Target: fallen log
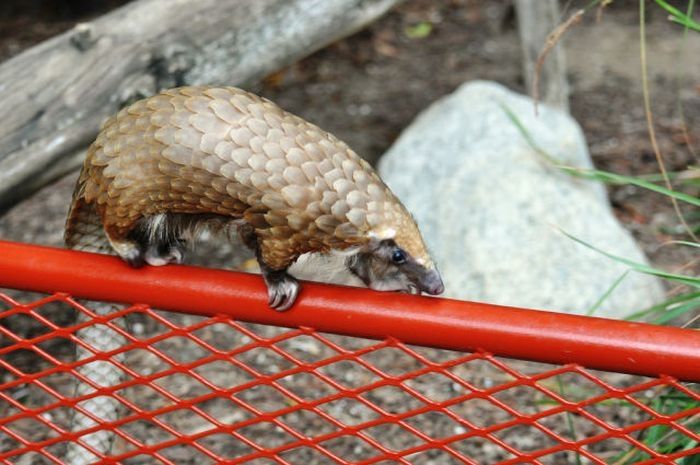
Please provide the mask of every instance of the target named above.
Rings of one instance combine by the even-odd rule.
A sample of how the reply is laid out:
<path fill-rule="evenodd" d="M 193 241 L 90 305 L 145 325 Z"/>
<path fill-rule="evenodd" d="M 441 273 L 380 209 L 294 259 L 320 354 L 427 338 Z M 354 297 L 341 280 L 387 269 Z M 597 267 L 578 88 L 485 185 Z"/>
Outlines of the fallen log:
<path fill-rule="evenodd" d="M 0 65 L 0 119 L 0 213 L 45 185 L 79 166 L 80 158 L 73 155 L 92 140 L 104 118 L 130 102 L 155 93 L 162 88 L 191 84 L 243 85 L 252 82 L 360 29 L 383 14 L 399 0 L 138 0 L 38 45 Z"/>

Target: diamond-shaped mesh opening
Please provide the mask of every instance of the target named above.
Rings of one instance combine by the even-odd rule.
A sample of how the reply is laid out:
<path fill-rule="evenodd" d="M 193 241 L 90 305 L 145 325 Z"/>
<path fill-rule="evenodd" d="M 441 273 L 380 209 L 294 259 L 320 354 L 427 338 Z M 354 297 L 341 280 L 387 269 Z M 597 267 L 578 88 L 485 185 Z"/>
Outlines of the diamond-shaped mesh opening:
<path fill-rule="evenodd" d="M 287 414 L 280 416 L 279 419 L 292 430 L 296 431 L 298 434 L 309 437 L 314 437 L 328 434 L 338 430 L 336 426 L 324 418 L 320 415 L 309 410 L 302 409 L 300 410 L 295 410 Z"/>
<path fill-rule="evenodd" d="M 377 341 L 315 332 L 307 328 L 284 328 L 233 321 L 222 316 L 208 317 L 175 314 L 139 306 L 76 302 L 63 295 L 0 294 L 0 463 L 16 464 L 71 463 L 68 458 L 76 455 L 125 464 L 214 464 L 228 461 L 256 465 L 281 463 L 310 465 L 351 463 L 436 465 L 464 463 L 488 465 L 526 463 L 549 465 L 664 463 L 682 465 L 700 453 L 700 395 L 698 386 L 664 377 L 653 378 L 588 370 L 578 366 L 519 361 L 486 354 L 407 346 L 396 340 Z M 107 310 L 106 319 L 91 324 L 92 315 Z M 102 441 L 112 445 L 107 449 L 95 450 Z M 25 305 L 15 306 L 12 299 L 20 299 Z"/>
<path fill-rule="evenodd" d="M 417 454 L 413 454 L 407 457 L 410 464 L 415 465 L 433 465 L 438 464 L 443 465 L 462 465 L 464 462 L 448 452 L 440 449 L 431 449 Z"/>
<path fill-rule="evenodd" d="M 121 329 L 111 323 L 107 324 L 97 323 L 86 328 L 76 331 L 74 335 L 79 339 L 80 346 L 92 354 L 99 354 L 113 351 L 120 348 L 111 342 L 116 341 L 121 341 L 122 336 L 119 331 Z"/>
<path fill-rule="evenodd" d="M 226 397 L 212 397 L 200 403 L 196 404 L 196 408 L 209 417 L 209 421 L 214 421 L 226 425 L 232 425 L 254 418 L 253 414 L 233 401 Z"/>
<path fill-rule="evenodd" d="M 445 375 L 437 373 L 427 373 L 411 379 L 407 380 L 403 384 L 411 388 L 434 402 L 442 402 L 465 394 L 470 391 L 462 385 Z"/>
<path fill-rule="evenodd" d="M 194 376 L 183 374 L 185 373 L 175 373 L 155 380 L 154 384 L 162 388 L 174 397 L 181 399 L 187 400 L 199 397 L 206 394 L 210 393 L 210 390 Z"/>
<path fill-rule="evenodd" d="M 160 390 L 148 385 L 140 384 L 136 384 L 116 391 L 116 394 L 123 398 L 128 400 L 138 408 L 144 411 L 155 411 L 174 404 L 173 400 Z"/>
<path fill-rule="evenodd" d="M 72 362 L 74 358 L 75 348 L 73 343 L 69 338 L 60 336 L 58 337 L 52 337 L 36 344 L 43 352 L 49 354 L 58 361 L 64 363 L 68 363 Z"/>
<path fill-rule="evenodd" d="M 271 412 L 281 410 L 295 403 L 293 399 L 283 394 L 279 390 L 267 385 L 257 385 L 235 395 L 235 397 L 247 405 L 258 411 L 265 412 Z"/>
<path fill-rule="evenodd" d="M 163 354 L 177 363 L 182 364 L 190 363 L 210 355 L 208 351 L 191 339 L 183 336 L 176 336 L 156 342 L 152 346 L 154 349 Z"/>
<path fill-rule="evenodd" d="M 579 402 L 599 396 L 606 392 L 602 387 L 581 374 L 577 373 L 566 373 L 541 380 L 536 384 L 558 394 L 567 401 L 575 402 Z"/>
<path fill-rule="evenodd" d="M 641 437 L 642 441 L 652 449 L 659 453 L 668 454 L 673 453 L 693 442 L 692 438 L 687 432 L 681 431 L 678 428 L 664 425 L 656 425 L 644 431 Z M 689 421 L 687 425 L 690 432 L 696 432 L 700 431 L 700 419 L 696 417 L 695 421 Z"/>
<path fill-rule="evenodd" d="M 7 430 L 14 433 L 21 438 L 27 441 L 38 441 L 53 437 L 57 437 L 58 433 L 49 427 L 46 423 L 30 417 L 26 417 L 11 422 L 6 425 Z"/>
<path fill-rule="evenodd" d="M 37 384 L 26 383 L 28 384 L 20 384 L 10 391 L 10 397 L 25 409 L 33 409 L 54 404 L 58 399 L 57 397 L 49 393 L 46 388 L 42 388 Z"/>
<path fill-rule="evenodd" d="M 413 448 L 424 444 L 423 440 L 405 428 L 395 423 L 388 423 L 369 428 L 363 431 L 369 436 L 393 451 L 401 451 Z"/>
<path fill-rule="evenodd" d="M 135 456 L 127 458 L 122 461 L 122 464 L 127 465 L 148 465 L 153 464 L 157 465 L 166 464 L 165 460 L 160 460 L 157 456 L 153 455 L 145 454 L 140 454 Z M 89 454 L 88 452 L 83 455 Z"/>
<path fill-rule="evenodd" d="M 408 355 L 404 351 L 397 348 L 389 347 L 384 347 L 364 355 L 361 358 L 384 373 L 393 376 L 399 376 L 416 371 L 425 367 L 422 362 Z"/>
<path fill-rule="evenodd" d="M 192 370 L 204 379 L 218 388 L 227 389 L 249 382 L 254 379 L 247 371 L 230 362 L 223 360 L 216 360 L 197 367 Z"/>
<path fill-rule="evenodd" d="M 556 408 L 561 405 L 556 399 L 545 394 L 541 391 L 533 387 L 525 385 L 526 386 L 518 386 L 502 391 L 496 393 L 491 397 L 500 401 L 502 404 L 511 406 L 513 410 L 523 416 L 533 415 Z"/>
<path fill-rule="evenodd" d="M 368 348 L 383 345 L 377 341 L 363 338 L 350 336 L 325 333 L 317 333 L 317 336 L 339 348 L 345 351 L 359 353 Z"/>
<path fill-rule="evenodd" d="M 52 328 L 46 325 L 28 312 L 8 314 L 0 319 L 0 325 L 12 333 L 14 337 L 24 339 L 34 339 L 52 332 Z"/>
<path fill-rule="evenodd" d="M 277 380 L 279 384 L 303 400 L 312 401 L 322 399 L 334 394 L 338 391 L 316 376 L 305 372 L 303 373 L 297 373 Z"/>
<path fill-rule="evenodd" d="M 274 326 L 250 323 L 240 323 L 239 328 L 243 331 L 250 337 L 253 339 L 267 340 L 276 338 L 288 332 L 290 330 Z"/>
<path fill-rule="evenodd" d="M 236 356 L 236 359 L 250 368 L 259 374 L 264 375 L 269 375 L 278 373 L 292 368 L 294 364 L 273 350 L 263 347 L 257 347 Z"/>
<path fill-rule="evenodd" d="M 359 436 L 348 435 L 320 443 L 324 448 L 340 458 L 349 462 L 357 462 L 373 458 L 381 454 L 381 452 Z"/>
<path fill-rule="evenodd" d="M 145 349 L 139 348 L 127 352 L 125 355 L 125 364 L 132 370 L 143 376 L 150 376 L 171 369 L 173 365 L 169 363 L 162 357 L 158 355 L 153 351 Z"/>
<path fill-rule="evenodd" d="M 593 422 L 577 412 L 563 412 L 542 418 L 537 421 L 538 424 L 568 441 L 581 441 L 587 438 L 597 436 L 605 433 L 606 429 Z"/>
<path fill-rule="evenodd" d="M 623 428 L 649 420 L 651 416 L 649 413 L 638 406 L 625 399 L 611 398 L 594 404 L 588 405 L 583 409 L 613 428 Z"/>
<path fill-rule="evenodd" d="M 192 334 L 196 336 L 201 340 L 206 341 L 209 346 L 221 352 L 229 352 L 234 349 L 244 346 L 252 342 L 251 338 L 241 332 L 234 326 L 226 322 L 216 322 L 193 331 Z"/>
<path fill-rule="evenodd" d="M 505 460 L 514 458 L 515 456 L 489 438 L 477 437 L 471 437 L 449 444 L 450 449 L 473 461 L 482 465 L 494 464 Z"/>
<path fill-rule="evenodd" d="M 374 383 L 380 379 L 377 375 L 359 363 L 348 360 L 344 360 L 320 367 L 317 371 L 327 376 L 336 382 L 347 388 L 357 388 L 369 385 Z"/>
<path fill-rule="evenodd" d="M 317 339 L 307 335 L 302 335 L 279 342 L 275 345 L 294 358 L 307 363 L 311 363 L 330 358 L 338 354 L 336 351 L 321 342 Z"/>
<path fill-rule="evenodd" d="M 395 386 L 383 386 L 363 394 L 364 398 L 383 411 L 392 414 L 404 413 L 410 411 L 415 410 L 425 405 L 421 401 L 406 392 L 406 391 Z"/>
<path fill-rule="evenodd" d="M 577 452 L 563 451 L 565 452 L 558 452 L 539 457 L 538 460 L 542 465 L 563 465 L 576 464 L 587 465 L 598 462 L 594 462 L 587 456 Z"/>
<path fill-rule="evenodd" d="M 255 450 L 242 439 L 231 434 L 219 433 L 206 436 L 198 440 L 197 443 L 205 449 L 224 459 L 232 459 L 247 455 L 253 452 Z"/>
<path fill-rule="evenodd" d="M 13 350 L 8 350 L 7 353 L 0 355 L 0 361 L 7 366 L 12 366 L 16 370 L 24 374 L 34 374 L 44 372 L 48 370 L 54 366 L 52 362 L 43 356 L 35 349 L 30 349 L 18 348 Z"/>
<path fill-rule="evenodd" d="M 494 433 L 494 436 L 497 437 L 506 444 L 519 451 L 528 453 L 540 449 L 546 449 L 558 443 L 555 439 L 534 426 L 528 425 L 517 425 Z"/>
<path fill-rule="evenodd" d="M 192 447 L 184 445 L 178 445 L 166 448 L 159 451 L 159 455 L 172 463 L 179 464 L 214 465 L 218 462 L 209 455 L 202 452 Z M 225 440 L 217 446 L 223 448 L 226 443 Z M 147 465 L 155 462 L 151 461 L 147 461 L 142 464 Z"/>
<path fill-rule="evenodd" d="M 197 315 L 177 313 L 170 312 L 159 310 L 153 311 L 153 317 L 156 317 L 160 323 L 171 329 L 190 329 L 192 332 L 200 326 L 205 326 L 207 319 L 207 317 Z"/>
<path fill-rule="evenodd" d="M 160 339 L 162 335 L 170 334 L 172 329 L 162 317 L 160 312 L 153 311 L 148 313 L 136 312 L 130 313 L 124 316 L 117 317 L 110 320 L 113 327 L 118 328 L 129 333 L 133 337 L 138 339 L 155 341 Z"/>
<path fill-rule="evenodd" d="M 280 455 L 287 463 L 294 464 L 314 464 L 339 463 L 318 450 L 310 447 L 300 447 L 293 449 L 281 453 Z"/>
<path fill-rule="evenodd" d="M 499 424 L 515 419 L 512 415 L 487 399 L 477 398 L 472 398 L 450 406 L 449 410 L 459 417 L 465 419 L 471 424 L 481 428 L 487 427 L 495 424 Z"/>
<path fill-rule="evenodd" d="M 620 438 L 609 438 L 586 446 L 585 449 L 593 454 L 597 458 L 609 463 L 627 463 L 632 464 L 644 461 L 652 458 L 649 454 L 628 441 Z"/>
<path fill-rule="evenodd" d="M 52 324 L 58 327 L 68 327 L 74 325 L 79 311 L 76 307 L 62 300 L 57 300 L 48 302 L 34 309 L 34 313 L 45 319 Z"/>
<path fill-rule="evenodd" d="M 339 422 L 348 426 L 354 426 L 374 420 L 380 417 L 377 412 L 358 400 L 352 399 L 340 399 L 331 402 L 325 403 L 319 406 L 319 410 L 325 413 Z"/>
<path fill-rule="evenodd" d="M 162 426 L 159 425 L 154 421 L 140 419 L 121 426 L 119 430 L 126 435 L 136 439 L 143 444 L 150 445 L 159 444 L 172 439 L 174 436 Z"/>
<path fill-rule="evenodd" d="M 479 390 L 487 390 L 511 382 L 515 379 L 510 373 L 504 371 L 492 362 L 482 359 L 478 359 L 457 365 L 449 370 L 450 371 L 469 385 Z"/>
<path fill-rule="evenodd" d="M 695 404 L 695 398 L 700 392 L 700 386 L 696 385 L 689 385 L 687 388 L 681 389 L 661 385 L 654 388 L 641 391 L 635 391 L 630 394 L 630 401 L 643 404 L 650 409 L 649 416 L 665 415 L 674 412 L 681 412 L 693 407 Z"/>
<path fill-rule="evenodd" d="M 13 457 L 13 461 L 8 463 L 12 463 L 13 465 L 36 464 L 47 464 L 51 463 L 43 454 L 35 452 L 31 452 L 23 454 Z"/>
<path fill-rule="evenodd" d="M 171 410 L 156 417 L 160 422 L 179 432 L 190 435 L 197 434 L 207 431 L 215 427 L 213 424 L 200 415 L 189 409 L 183 408 L 175 410 Z"/>
<path fill-rule="evenodd" d="M 76 411 L 69 407 L 56 407 L 41 413 L 41 417 L 49 423 L 57 427 L 65 430 L 69 429 L 72 421 L 77 415 L 82 415 L 80 412 Z"/>
<path fill-rule="evenodd" d="M 441 439 L 463 434 L 471 429 L 455 420 L 455 418 L 439 411 L 429 411 L 406 419 L 405 422 L 410 425 L 419 430 L 424 434 L 434 439 Z"/>
<path fill-rule="evenodd" d="M 237 430 L 238 433 L 243 436 L 251 442 L 256 444 L 262 448 L 269 449 L 274 449 L 283 445 L 294 441 L 294 437 L 292 436 L 279 426 L 270 422 L 258 422 Z"/>

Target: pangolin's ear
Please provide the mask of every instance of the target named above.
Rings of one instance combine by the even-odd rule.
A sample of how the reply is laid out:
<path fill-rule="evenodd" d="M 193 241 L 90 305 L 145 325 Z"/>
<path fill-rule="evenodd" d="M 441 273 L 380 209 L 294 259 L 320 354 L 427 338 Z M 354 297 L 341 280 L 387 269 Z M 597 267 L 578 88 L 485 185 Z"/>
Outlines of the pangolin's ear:
<path fill-rule="evenodd" d="M 350 271 L 354 274 L 366 284 L 364 285 L 369 285 L 370 279 L 370 265 L 371 253 L 366 253 L 360 252 L 346 259 L 346 265 Z"/>

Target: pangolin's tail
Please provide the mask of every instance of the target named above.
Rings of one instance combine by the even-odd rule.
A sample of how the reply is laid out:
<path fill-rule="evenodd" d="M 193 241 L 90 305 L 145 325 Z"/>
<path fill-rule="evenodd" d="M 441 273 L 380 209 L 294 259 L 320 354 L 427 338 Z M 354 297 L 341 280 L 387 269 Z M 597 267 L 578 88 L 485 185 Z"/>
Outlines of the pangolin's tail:
<path fill-rule="evenodd" d="M 99 253 L 113 253 L 105 235 L 100 218 L 93 204 L 86 201 L 84 196 L 85 178 L 82 172 L 75 189 L 65 226 L 64 239 L 66 246 L 71 249 Z M 123 337 L 103 324 L 92 324 L 84 327 L 77 331 L 76 336 L 90 347 L 89 351 L 81 345 L 76 345 L 76 361 L 96 356 L 94 352 L 100 353 L 116 351 L 126 343 Z M 99 386 L 114 386 L 123 382 L 123 374 L 110 361 L 123 363 L 124 353 L 117 353 L 110 356 L 108 361 L 95 361 L 81 365 L 78 369 L 81 375 Z M 119 419 L 123 412 L 118 401 L 109 395 L 83 400 L 79 405 L 101 424 L 109 424 Z M 115 437 L 114 432 L 106 428 L 81 436 L 81 441 L 102 455 L 111 455 Z M 75 442 L 70 442 L 65 453 L 65 462 L 74 465 L 87 465 L 99 460 L 97 456 Z M 96 421 L 84 415 L 75 415 L 70 424 L 71 431 L 78 433 L 94 426 Z M 104 316 L 117 310 L 112 304 L 101 302 L 87 302 L 86 305 L 99 315 Z M 78 382 L 75 387 L 75 397 L 85 397 L 95 390 L 86 382 Z M 87 316 L 80 311 L 77 324 L 88 322 Z"/>
<path fill-rule="evenodd" d="M 93 204 L 87 202 L 84 197 L 84 182 L 82 174 L 75 189 L 71 206 L 66 221 L 64 233 L 64 239 L 66 247 L 71 249 L 99 253 L 113 253 L 110 245 L 104 233 L 100 218 Z"/>

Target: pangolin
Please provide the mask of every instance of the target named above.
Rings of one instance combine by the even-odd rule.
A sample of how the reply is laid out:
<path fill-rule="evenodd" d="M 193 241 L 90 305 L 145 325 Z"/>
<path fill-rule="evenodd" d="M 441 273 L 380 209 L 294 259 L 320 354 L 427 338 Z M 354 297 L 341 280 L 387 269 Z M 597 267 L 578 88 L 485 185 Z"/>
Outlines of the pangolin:
<path fill-rule="evenodd" d="M 202 226 L 237 231 L 246 246 L 254 250 L 268 289 L 270 307 L 280 310 L 287 310 L 296 299 L 300 287 L 290 268 L 296 262 L 315 263 L 308 256 L 319 256 L 343 269 L 369 288 L 438 295 L 445 288 L 413 218 L 368 163 L 333 135 L 261 97 L 236 87 L 179 87 L 133 103 L 106 121 L 89 149 L 72 200 L 65 231 L 65 244 L 73 249 L 98 250 L 103 243 L 133 267 L 182 262 L 187 244 Z M 325 280 L 320 267 L 310 274 L 320 281 Z"/>

